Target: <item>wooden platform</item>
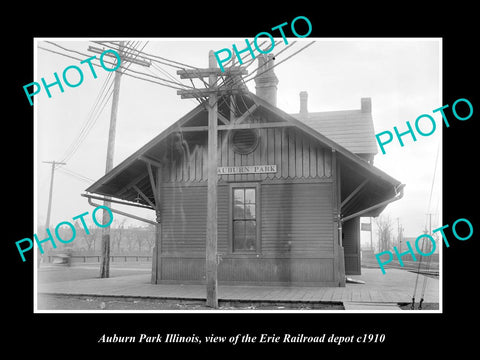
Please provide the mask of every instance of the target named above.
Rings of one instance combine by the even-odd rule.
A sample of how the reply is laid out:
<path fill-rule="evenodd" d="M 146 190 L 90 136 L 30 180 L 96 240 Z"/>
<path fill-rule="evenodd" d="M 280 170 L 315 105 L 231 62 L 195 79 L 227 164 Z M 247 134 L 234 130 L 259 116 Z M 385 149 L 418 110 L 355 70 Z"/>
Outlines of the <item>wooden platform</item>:
<path fill-rule="evenodd" d="M 397 303 L 410 303 L 415 285 L 416 274 L 402 270 L 390 269 L 384 276 L 379 269 L 362 269 L 363 274 L 350 277 L 364 281 L 366 284 L 348 284 L 344 287 L 328 287 L 258 286 L 219 286 L 219 300 L 232 301 L 332 302 L 345 304 L 346 310 L 399 310 Z M 120 276 L 107 279 L 91 279 L 48 283 L 39 285 L 38 293 L 101 296 L 141 297 L 169 299 L 205 299 L 206 295 L 205 285 L 150 285 L 150 274 L 140 274 L 138 275 Z M 427 278 L 427 282 L 424 302 L 439 303 L 439 279 Z M 419 299 L 425 276 L 420 275 L 417 290 L 417 299 Z"/>

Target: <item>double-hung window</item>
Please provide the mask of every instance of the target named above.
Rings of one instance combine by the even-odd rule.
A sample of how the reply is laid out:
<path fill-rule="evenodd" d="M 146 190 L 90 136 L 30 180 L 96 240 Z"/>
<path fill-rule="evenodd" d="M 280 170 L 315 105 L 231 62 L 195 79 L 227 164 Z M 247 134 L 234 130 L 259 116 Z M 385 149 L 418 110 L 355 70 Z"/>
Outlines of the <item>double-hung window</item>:
<path fill-rule="evenodd" d="M 248 186 L 243 187 L 235 186 L 232 189 L 232 203 L 233 207 L 232 212 L 233 217 L 232 222 L 232 248 L 233 252 L 253 252 L 257 251 L 257 188 Z"/>

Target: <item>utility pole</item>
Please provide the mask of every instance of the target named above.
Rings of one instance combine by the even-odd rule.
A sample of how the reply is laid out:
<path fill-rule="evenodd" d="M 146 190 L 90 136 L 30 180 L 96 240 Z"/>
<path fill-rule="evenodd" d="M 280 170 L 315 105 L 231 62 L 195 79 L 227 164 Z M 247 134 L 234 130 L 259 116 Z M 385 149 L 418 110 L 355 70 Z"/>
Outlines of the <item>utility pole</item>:
<path fill-rule="evenodd" d="M 149 62 L 144 61 L 126 56 L 126 52 L 124 50 L 124 40 L 119 43 L 119 53 L 121 61 L 119 68 L 115 71 L 113 95 L 111 110 L 110 122 L 108 139 L 106 163 L 105 174 L 112 170 L 113 166 L 114 151 L 115 145 L 115 137 L 118 106 L 120 86 L 120 82 L 122 73 L 122 69 L 125 65 L 125 62 L 130 62 L 145 66 L 150 66 Z M 100 276 L 102 278 L 109 278 L 110 261 L 110 227 L 106 227 L 102 229 L 101 253 Z M 102 223 L 105 224 L 110 221 L 108 212 L 104 209 Z M 88 50 L 97 53 L 101 53 L 105 50 L 90 46 Z M 111 197 L 105 197 L 104 206 L 110 208 L 112 202 L 108 201 Z"/>
<path fill-rule="evenodd" d="M 207 306 L 218 308 L 217 287 L 217 276 L 218 272 L 217 265 L 217 185 L 218 181 L 217 170 L 217 148 L 218 132 L 217 128 L 218 116 L 217 96 L 215 92 L 209 95 L 208 104 L 208 173 L 207 196 L 207 222 L 206 257 L 206 270 L 207 292 Z M 209 51 L 209 68 L 216 68 L 216 61 L 213 51 Z M 209 87 L 213 87 L 218 77 L 214 74 L 209 74 Z"/>
<path fill-rule="evenodd" d="M 43 161 L 43 163 L 48 163 L 52 164 L 51 169 L 51 174 L 50 185 L 49 196 L 47 212 L 47 216 L 45 225 L 45 229 L 49 228 L 50 224 L 51 207 L 53 190 L 54 177 L 55 165 L 65 165 L 67 164 L 63 162 L 49 161 Z M 37 263 L 37 267 L 41 266 L 40 265 L 40 259 L 38 259 Z"/>
<path fill-rule="evenodd" d="M 209 88 L 205 89 L 185 90 L 176 91 L 183 98 L 188 98 L 204 96 L 208 96 L 208 163 L 207 172 L 208 176 L 207 187 L 207 219 L 206 242 L 206 293 L 207 297 L 206 302 L 207 306 L 214 308 L 218 308 L 218 296 L 217 292 L 218 280 L 218 263 L 217 240 L 217 188 L 218 178 L 217 167 L 218 163 L 217 159 L 218 127 L 218 106 L 217 108 L 218 97 L 242 89 L 232 86 L 220 87 L 216 86 L 218 75 L 239 75 L 246 74 L 246 70 L 232 67 L 223 73 L 217 67 L 217 62 L 213 50 L 209 51 L 209 69 L 181 70 L 177 71 L 181 78 L 199 78 L 208 77 Z"/>
<path fill-rule="evenodd" d="M 54 177 L 55 165 L 65 165 L 67 164 L 63 162 L 49 161 L 43 161 L 43 163 L 48 163 L 52 164 L 51 171 L 50 187 L 49 194 L 49 198 L 47 211 L 47 215 L 45 227 L 47 228 L 51 225 L 50 224 L 51 206 L 53 189 Z"/>
<path fill-rule="evenodd" d="M 401 231 L 402 231 L 399 221 L 399 219 L 397 216 L 397 240 L 400 251 L 401 253 L 402 245 L 401 246 L 402 239 L 402 235 Z"/>
<path fill-rule="evenodd" d="M 427 215 L 429 216 L 429 230 L 428 234 L 432 235 L 432 228 L 431 221 L 432 213 L 428 213 Z M 428 249 L 428 252 L 430 252 L 430 249 Z"/>

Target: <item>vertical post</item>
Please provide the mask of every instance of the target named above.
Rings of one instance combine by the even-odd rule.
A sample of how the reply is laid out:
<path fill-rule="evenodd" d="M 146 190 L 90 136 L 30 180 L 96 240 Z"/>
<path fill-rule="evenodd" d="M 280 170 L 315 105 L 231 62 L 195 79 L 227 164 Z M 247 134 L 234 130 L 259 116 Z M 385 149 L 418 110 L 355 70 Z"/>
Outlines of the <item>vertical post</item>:
<path fill-rule="evenodd" d="M 206 243 L 206 280 L 207 306 L 218 308 L 217 287 L 217 95 L 213 92 L 209 95 L 208 106 L 208 171 L 207 194 L 207 220 Z M 217 63 L 212 49 L 209 53 L 209 69 L 216 68 Z M 213 87 L 216 81 L 216 75 L 213 74 L 209 76 L 209 86 Z"/>
<path fill-rule="evenodd" d="M 115 141 L 116 124 L 117 116 L 119 95 L 122 64 L 116 71 L 114 79 L 114 85 L 109 131 L 105 173 L 108 173 L 113 167 L 113 161 Z M 102 253 L 100 268 L 100 278 L 109 278 L 110 258 L 110 227 L 105 227 L 102 230 L 101 255 Z M 102 223 L 105 224 L 109 222 L 109 214 L 105 209 L 103 212 L 103 219 Z M 122 41 L 120 44 L 119 54 L 122 59 L 124 42 Z M 112 202 L 105 200 L 103 205 L 110 208 Z M 109 200 L 109 197 L 105 198 Z"/>
<path fill-rule="evenodd" d="M 47 215 L 46 220 L 45 229 L 49 228 L 50 224 L 51 209 L 52 203 L 53 186 L 54 182 L 54 177 L 55 165 L 66 165 L 66 163 L 62 162 L 48 161 L 44 161 L 44 163 L 50 163 L 52 164 L 51 173 L 50 186 L 49 193 L 49 197 L 47 211 Z M 37 264 L 37 269 L 40 265 L 40 260 L 38 257 Z M 40 257 L 41 256 L 40 251 L 37 246 L 37 253 Z"/>
<path fill-rule="evenodd" d="M 51 174 L 50 185 L 49 196 L 47 212 L 47 216 L 46 221 L 45 228 L 48 228 L 50 224 L 51 205 L 52 199 L 53 185 L 54 181 L 54 177 L 55 161 L 51 162 L 52 165 L 51 170 Z"/>
<path fill-rule="evenodd" d="M 235 110 L 235 101 L 234 96 L 235 96 L 232 92 L 232 94 L 230 97 L 230 115 L 229 119 L 232 125 L 234 123 L 235 115 L 234 108 Z M 235 83 L 236 78 L 233 74 L 231 77 L 232 83 L 232 87 Z M 235 58 L 237 57 L 233 57 L 232 62 L 232 67 L 236 66 L 235 65 Z"/>
<path fill-rule="evenodd" d="M 344 252 L 342 238 L 341 206 L 340 171 L 340 166 L 337 160 L 337 153 L 335 149 L 332 149 L 332 180 L 333 194 L 332 198 L 333 202 L 334 232 L 334 255 L 335 259 L 334 266 L 335 273 L 334 279 L 337 283 L 339 287 L 344 287 L 346 282 L 345 277 L 345 265 Z"/>
<path fill-rule="evenodd" d="M 162 238 L 161 214 L 160 195 L 161 186 L 160 182 L 161 176 L 161 169 L 157 167 L 156 176 L 156 182 L 151 184 L 152 186 L 152 191 L 154 192 L 156 220 L 155 231 L 155 244 L 153 249 L 152 260 L 152 271 L 151 284 L 157 284 L 162 278 L 162 260 L 161 256 Z M 147 165 L 149 168 L 150 170 L 150 165 Z"/>
<path fill-rule="evenodd" d="M 370 217 L 370 243 L 372 252 L 374 250 L 373 245 L 373 232 L 372 217 Z"/>

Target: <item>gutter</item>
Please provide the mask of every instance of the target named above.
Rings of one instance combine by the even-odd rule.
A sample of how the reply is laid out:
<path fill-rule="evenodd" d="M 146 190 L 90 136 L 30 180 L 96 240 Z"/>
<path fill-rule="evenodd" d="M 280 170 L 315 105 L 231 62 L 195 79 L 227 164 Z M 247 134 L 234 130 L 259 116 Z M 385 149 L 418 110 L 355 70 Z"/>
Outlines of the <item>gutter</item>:
<path fill-rule="evenodd" d="M 114 213 L 129 217 L 134 219 L 148 223 L 154 225 L 158 225 L 158 223 L 148 219 L 131 214 L 118 210 L 117 210 L 110 207 L 108 208 Z M 107 199 L 85 194 L 81 194 L 82 197 L 84 197 L 88 198 L 88 203 L 92 206 L 96 207 L 103 206 L 92 201 L 92 198 L 107 201 L 114 202 L 126 205 L 130 205 L 137 206 L 139 205 L 131 204 L 126 202 L 122 202 L 120 201 Z M 140 206 L 139 207 L 148 209 L 152 208 L 144 206 Z"/>
<path fill-rule="evenodd" d="M 347 216 L 340 219 L 341 222 L 344 222 L 353 218 L 356 217 L 360 216 L 365 213 L 380 207 L 385 206 L 395 201 L 399 200 L 403 197 L 405 184 L 401 184 L 394 188 L 395 192 L 395 196 L 389 199 L 377 204 L 365 209 L 359 211 L 353 214 Z"/>

